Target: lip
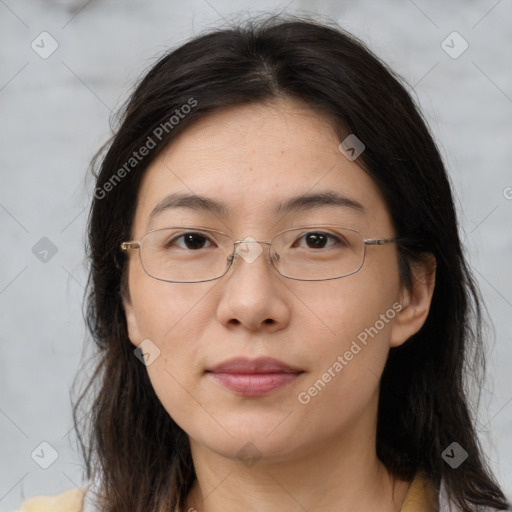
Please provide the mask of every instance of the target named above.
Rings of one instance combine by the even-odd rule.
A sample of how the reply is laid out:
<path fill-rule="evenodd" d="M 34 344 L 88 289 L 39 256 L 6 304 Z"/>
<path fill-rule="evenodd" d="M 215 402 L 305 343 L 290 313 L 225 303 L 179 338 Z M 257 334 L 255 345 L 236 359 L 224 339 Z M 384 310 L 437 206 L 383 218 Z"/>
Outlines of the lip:
<path fill-rule="evenodd" d="M 273 358 L 263 357 L 258 359 L 239 358 L 235 358 L 227 360 L 213 367 L 205 372 L 226 388 L 242 396 L 261 396 L 269 394 L 297 379 L 304 371 Z"/>
<path fill-rule="evenodd" d="M 262 357 L 253 359 L 242 357 L 237 357 L 225 361 L 207 370 L 209 372 L 216 373 L 239 374 L 251 374 L 284 373 L 297 373 L 301 371 L 300 369 L 296 368 L 274 358 L 268 357 Z"/>

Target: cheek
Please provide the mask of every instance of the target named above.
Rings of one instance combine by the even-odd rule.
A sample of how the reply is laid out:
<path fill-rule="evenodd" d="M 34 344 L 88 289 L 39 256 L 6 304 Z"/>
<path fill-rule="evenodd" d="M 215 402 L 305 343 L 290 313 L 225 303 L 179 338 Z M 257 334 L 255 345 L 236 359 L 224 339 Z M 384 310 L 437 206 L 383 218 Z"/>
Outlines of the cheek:
<path fill-rule="evenodd" d="M 313 396 L 318 391 L 318 402 L 328 403 L 343 398 L 351 401 L 363 399 L 374 392 L 388 356 L 391 330 L 398 305 L 395 301 L 399 287 L 398 270 L 391 264 L 381 266 L 373 265 L 365 265 L 358 273 L 339 280 L 333 280 L 322 288 L 311 288 L 306 296 L 306 287 L 302 292 L 309 310 L 315 312 L 316 319 L 315 324 L 320 326 L 320 331 L 313 336 L 309 336 L 310 342 L 308 352 L 311 356 L 312 367 L 311 377 L 306 384 L 316 387 L 310 391 Z"/>
<path fill-rule="evenodd" d="M 310 373 L 295 397 L 304 418 L 303 428 L 313 431 L 320 417 L 324 436 L 335 435 L 340 430 L 355 422 L 376 412 L 380 378 L 386 362 L 389 350 L 389 338 L 390 324 L 381 324 L 379 308 L 371 312 L 369 307 L 364 315 L 349 316 L 339 321 L 340 330 L 336 332 L 336 336 L 330 335 L 317 340 L 313 347 L 309 350 L 313 364 Z"/>
<path fill-rule="evenodd" d="M 200 378 L 198 362 L 204 358 L 205 350 L 198 341 L 204 339 L 204 333 L 213 317 L 213 310 L 207 310 L 208 305 L 206 297 L 213 283 L 205 283 L 192 285 L 161 282 L 136 273 L 130 281 L 131 301 L 136 317 L 141 339 L 149 339 L 157 348 L 157 355 L 147 367 L 147 372 L 155 392 L 161 402 L 177 423 L 181 425 L 181 418 L 191 417 L 198 407 L 191 397 L 195 395 L 198 382 Z"/>
<path fill-rule="evenodd" d="M 395 315 L 392 306 L 398 295 L 399 285 L 398 271 L 392 266 L 383 265 L 382 269 L 376 266 L 366 265 L 357 273 L 338 280 L 326 281 L 319 286 L 312 286 L 307 283 L 301 283 L 295 293 L 302 298 L 298 308 L 303 310 L 302 318 L 308 319 L 309 327 L 318 326 L 319 332 L 314 345 L 315 349 L 341 349 L 377 323 L 380 338 L 387 338 L 391 322 Z M 380 316 L 385 313 L 391 308 L 390 312 L 384 319 L 384 324 L 380 320 Z M 303 322 L 298 320 L 299 325 Z"/>
<path fill-rule="evenodd" d="M 131 302 L 136 315 L 137 323 L 141 335 L 164 347 L 168 344 L 168 340 L 173 338 L 175 332 L 180 330 L 185 323 L 188 329 L 198 329 L 201 325 L 201 321 L 196 316 L 193 323 L 190 319 L 196 311 L 204 307 L 205 301 L 203 300 L 215 282 L 188 284 L 172 283 L 156 280 L 146 275 L 139 262 L 134 262 L 133 268 L 130 269 L 129 284 Z"/>

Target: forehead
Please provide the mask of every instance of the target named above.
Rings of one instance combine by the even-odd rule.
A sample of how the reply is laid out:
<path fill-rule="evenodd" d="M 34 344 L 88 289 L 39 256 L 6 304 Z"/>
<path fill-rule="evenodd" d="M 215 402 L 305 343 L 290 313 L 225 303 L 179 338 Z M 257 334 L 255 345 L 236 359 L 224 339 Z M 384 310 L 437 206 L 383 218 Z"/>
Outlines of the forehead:
<path fill-rule="evenodd" d="M 134 230 L 139 231 L 146 228 L 154 208 L 170 194 L 176 193 L 206 196 L 226 205 L 225 216 L 231 216 L 231 221 L 245 219 L 249 222 L 271 222 L 277 205 L 297 195 L 329 191 L 336 192 L 364 206 L 366 221 L 387 215 L 387 210 L 377 185 L 356 163 L 347 159 L 339 150 L 339 141 L 332 125 L 328 120 L 299 103 L 287 100 L 279 100 L 271 103 L 237 106 L 217 111 L 196 122 L 182 132 L 148 168 L 140 186 Z M 350 215 L 357 213 L 354 208 Z"/>

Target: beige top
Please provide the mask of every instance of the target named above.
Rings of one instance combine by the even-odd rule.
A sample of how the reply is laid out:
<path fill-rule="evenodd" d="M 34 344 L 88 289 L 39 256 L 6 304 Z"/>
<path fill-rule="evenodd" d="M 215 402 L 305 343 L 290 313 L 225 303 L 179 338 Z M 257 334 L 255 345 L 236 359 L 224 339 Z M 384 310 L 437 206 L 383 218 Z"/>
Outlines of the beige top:
<path fill-rule="evenodd" d="M 81 512 L 84 498 L 88 485 L 80 489 L 70 489 L 56 496 L 37 496 L 23 502 L 22 507 L 19 512 Z M 405 497 L 401 512 L 438 512 L 438 494 L 435 488 L 421 475 L 417 475 L 412 482 Z"/>

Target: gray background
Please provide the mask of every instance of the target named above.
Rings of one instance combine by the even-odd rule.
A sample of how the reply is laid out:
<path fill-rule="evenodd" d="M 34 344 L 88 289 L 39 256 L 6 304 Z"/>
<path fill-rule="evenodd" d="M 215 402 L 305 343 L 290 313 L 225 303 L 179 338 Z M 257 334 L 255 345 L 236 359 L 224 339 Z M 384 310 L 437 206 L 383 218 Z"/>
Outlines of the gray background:
<path fill-rule="evenodd" d="M 496 331 L 489 344 L 488 379 L 482 391 L 478 429 L 491 464 L 508 495 L 512 497 L 512 278 L 512 170 L 512 86 L 510 62 L 512 39 L 512 4 L 511 0 L 450 1 L 402 0 L 368 1 L 292 1 L 288 3 L 212 0 L 174 1 L 70 1 L 0 0 L 0 244 L 0 340 L 3 356 L 0 360 L 0 512 L 18 508 L 22 497 L 56 493 L 82 483 L 82 467 L 71 428 L 70 388 L 81 358 L 86 336 L 81 310 L 86 275 L 83 248 L 84 224 L 94 182 L 85 173 L 91 156 L 109 134 L 109 115 L 127 96 L 135 79 L 154 62 L 155 56 L 206 28 L 248 13 L 282 10 L 287 12 L 308 11 L 332 17 L 363 40 L 410 83 L 441 148 L 453 180 L 468 256 L 480 283 Z M 58 44 L 57 50 L 45 60 L 31 48 L 32 40 L 40 53 L 51 49 L 49 36 L 39 36 L 46 30 Z M 41 463 L 51 463 L 51 450 L 39 443 L 48 442 L 58 453 L 58 458 L 47 470 L 40 467 L 30 455 Z M 442 47 L 442 42 L 456 30 L 470 46 L 455 59 L 464 42 L 451 35 Z"/>

